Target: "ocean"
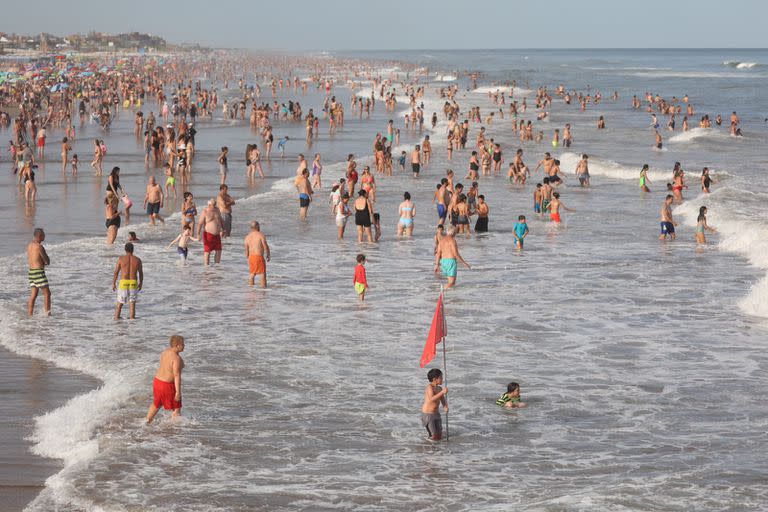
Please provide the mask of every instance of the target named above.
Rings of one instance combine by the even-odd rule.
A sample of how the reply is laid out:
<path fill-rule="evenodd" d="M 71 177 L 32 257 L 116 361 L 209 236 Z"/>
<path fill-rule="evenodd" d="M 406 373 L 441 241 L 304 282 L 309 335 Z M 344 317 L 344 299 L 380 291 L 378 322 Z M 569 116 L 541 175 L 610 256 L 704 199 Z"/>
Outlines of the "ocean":
<path fill-rule="evenodd" d="M 425 113 L 439 112 L 440 124 L 432 131 L 433 161 L 416 181 L 408 171 L 376 179 L 383 235 L 379 244 L 356 243 L 353 223 L 340 242 L 326 197 L 349 152 L 368 164 L 374 135 L 392 118 L 402 132 L 399 151 L 411 149 L 423 136 L 402 126 L 408 103 L 399 85 L 397 113 L 386 113 L 380 100 L 369 120 L 351 114 L 350 94 L 370 95 L 370 83 L 361 77 L 362 88 L 335 87 L 333 91 L 346 107 L 346 125 L 331 137 L 322 122 L 319 139 L 308 148 L 303 139 L 303 124 L 275 121 L 275 136 L 290 135 L 286 158 L 265 164 L 266 180 L 247 182 L 243 154 L 246 143 L 262 141 L 246 122 L 221 119 L 198 121 L 197 152 L 190 188 L 199 208 L 218 192 L 217 150 L 230 146 L 230 192 L 235 198 L 233 237 L 225 242 L 221 266 L 202 267 L 202 246 L 193 243 L 187 267 L 167 245 L 178 233 L 180 199 L 165 206 L 166 225 L 150 227 L 139 205 L 150 169 L 145 171 L 141 146 L 132 133 L 133 112 L 122 112 L 107 135 L 106 169 L 121 166 L 121 181 L 137 206 L 114 246 L 105 246 L 102 204 L 106 178 L 95 177 L 88 165 L 91 140 L 103 132 L 89 122 L 78 129 L 79 176 L 61 176 L 56 144 L 48 145 L 49 162 L 39 168 L 37 206 L 28 209 L 12 175 L 1 186 L 2 269 L 7 281 L 0 298 L 0 344 L 14 352 L 96 377 L 104 384 L 35 419 L 34 453 L 64 461 L 28 511 L 462 510 L 613 511 L 764 510 L 768 499 L 768 463 L 763 455 L 768 418 L 762 393 L 768 384 L 768 249 L 766 173 L 768 50 L 493 50 L 479 51 L 335 52 L 333 56 L 381 63 L 381 77 L 406 77 L 398 61 L 425 68 Z M 531 171 L 547 150 L 560 160 L 566 183 L 558 189 L 567 211 L 559 228 L 532 212 L 532 187 L 543 175 L 535 173 L 525 187 L 510 184 L 505 176 L 480 177 L 479 186 L 490 207 L 490 233 L 457 242 L 472 270 L 459 269 L 458 286 L 446 293 L 450 441 L 427 443 L 419 415 L 427 371 L 418 365 L 442 282 L 433 272 L 434 187 L 449 167 L 463 179 L 479 124 L 471 123 L 469 146 L 447 162 L 440 88 L 457 82 L 462 112 L 478 105 L 484 115 L 499 108 L 487 95 L 515 79 L 514 99 L 528 102 L 522 117 L 544 133 L 544 142 L 519 144 L 508 113 L 485 126 L 509 160 L 519 146 Z M 172 333 L 186 337 L 183 418 L 173 423 L 166 412 L 150 427 L 143 425 L 157 359 Z M 112 272 L 129 230 L 136 231 L 146 274 L 135 321 L 113 322 Z M 54 316 L 26 318 L 26 244 L 35 225 L 46 228 Z M 632 94 L 643 100 L 646 92 L 680 98 L 687 94 L 696 111 L 689 132 L 662 130 L 664 150 L 655 151 L 649 112 L 630 108 Z M 298 152 L 310 156 L 322 153 L 324 188 L 316 194 L 306 224 L 299 221 L 293 179 Z M 268 290 L 250 288 L 241 241 L 255 218 L 272 246 Z M 687 174 L 686 202 L 674 208 L 678 239 L 659 242 L 659 214 L 674 163 L 680 161 Z M 603 94 L 583 112 L 555 97 L 546 120 L 537 122 L 533 90 L 545 84 L 551 92 L 561 83 L 569 90 Z M 402 192 L 411 192 L 417 209 L 414 238 L 401 241 L 394 234 Z M 370 291 L 360 305 L 351 284 L 357 253 L 367 254 Z M 507 412 L 493 403 L 510 381 L 519 381 L 527 408 Z M 279 91 L 278 101 L 296 100 L 320 112 L 324 94 L 312 87 L 306 96 L 292 89 Z M 716 231 L 702 247 L 694 241 L 696 217 L 703 204 Z M 511 229 L 520 214 L 527 216 L 531 231 L 522 253 L 514 250 Z M 592 188 L 581 189 L 573 171 L 581 152 L 589 155 Z M 553 149 L 548 140 L 568 122 L 573 128 L 574 146 Z M 705 165 L 713 171 L 712 194 L 703 195 L 697 179 Z M 724 127 L 694 128 L 702 114 L 723 115 Z M 743 137 L 730 137 L 727 125 L 732 110 L 741 117 Z M 651 193 L 643 194 L 637 184 L 641 166 L 648 163 Z M 480 73 L 475 91 L 466 71 Z M 596 130 L 598 116 L 605 116 L 607 130 Z"/>

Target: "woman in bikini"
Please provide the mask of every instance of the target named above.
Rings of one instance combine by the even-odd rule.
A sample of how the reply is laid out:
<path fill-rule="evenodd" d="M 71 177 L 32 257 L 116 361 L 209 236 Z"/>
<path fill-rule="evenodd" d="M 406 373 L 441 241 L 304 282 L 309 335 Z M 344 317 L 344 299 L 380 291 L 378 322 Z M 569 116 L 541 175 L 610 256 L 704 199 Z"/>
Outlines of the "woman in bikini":
<path fill-rule="evenodd" d="M 404 201 L 399 206 L 399 219 L 397 227 L 397 235 L 400 236 L 404 235 L 412 237 L 414 225 L 414 218 L 416 214 L 415 204 L 411 200 L 411 196 L 409 192 L 404 192 Z"/>

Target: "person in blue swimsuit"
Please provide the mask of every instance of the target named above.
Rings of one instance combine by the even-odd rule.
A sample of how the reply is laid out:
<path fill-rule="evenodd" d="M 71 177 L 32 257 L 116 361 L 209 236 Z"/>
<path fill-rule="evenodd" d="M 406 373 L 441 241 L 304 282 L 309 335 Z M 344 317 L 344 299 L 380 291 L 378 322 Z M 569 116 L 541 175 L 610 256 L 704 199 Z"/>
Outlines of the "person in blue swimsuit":
<path fill-rule="evenodd" d="M 414 225 L 414 219 L 416 212 L 415 205 L 411 200 L 411 196 L 409 192 L 404 192 L 404 200 L 399 207 L 399 219 L 397 227 L 397 235 L 401 237 L 404 233 L 407 236 L 412 236 Z"/>

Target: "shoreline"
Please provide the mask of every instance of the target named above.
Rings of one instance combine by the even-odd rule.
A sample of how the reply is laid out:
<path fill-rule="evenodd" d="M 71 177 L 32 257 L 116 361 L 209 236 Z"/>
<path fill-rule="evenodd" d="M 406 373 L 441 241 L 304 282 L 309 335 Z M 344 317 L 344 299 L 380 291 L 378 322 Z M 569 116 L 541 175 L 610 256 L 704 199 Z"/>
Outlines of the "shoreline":
<path fill-rule="evenodd" d="M 5 377 L 0 393 L 4 397 L 0 404 L 0 438 L 4 449 L 0 459 L 0 501 L 6 511 L 22 511 L 44 488 L 46 479 L 63 469 L 63 461 L 38 456 L 32 452 L 33 443 L 28 440 L 35 427 L 35 418 L 59 407 L 74 397 L 87 392 L 101 385 L 99 380 L 81 373 L 59 368 L 46 361 L 16 354 L 0 345 L 0 370 Z"/>

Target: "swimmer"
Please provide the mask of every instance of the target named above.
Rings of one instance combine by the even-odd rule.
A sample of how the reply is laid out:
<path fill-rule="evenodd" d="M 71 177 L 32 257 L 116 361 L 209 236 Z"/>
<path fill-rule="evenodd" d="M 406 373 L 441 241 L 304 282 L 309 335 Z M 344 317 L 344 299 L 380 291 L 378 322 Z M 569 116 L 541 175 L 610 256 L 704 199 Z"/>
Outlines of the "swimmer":
<path fill-rule="evenodd" d="M 499 399 L 495 400 L 497 405 L 506 408 L 521 408 L 526 407 L 526 403 L 521 402 L 520 393 L 520 387 L 518 383 L 514 382 L 510 382 L 507 386 L 507 392 L 501 395 Z"/>

